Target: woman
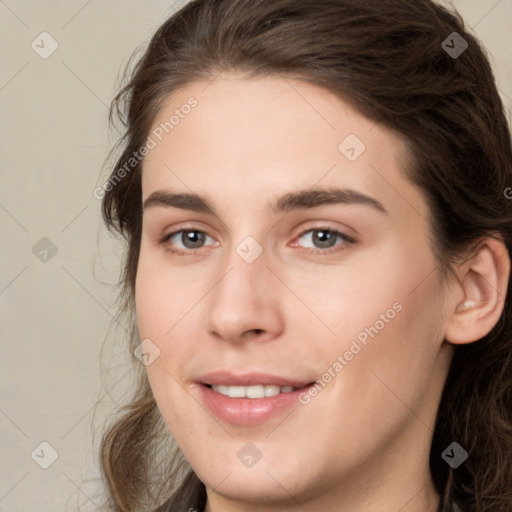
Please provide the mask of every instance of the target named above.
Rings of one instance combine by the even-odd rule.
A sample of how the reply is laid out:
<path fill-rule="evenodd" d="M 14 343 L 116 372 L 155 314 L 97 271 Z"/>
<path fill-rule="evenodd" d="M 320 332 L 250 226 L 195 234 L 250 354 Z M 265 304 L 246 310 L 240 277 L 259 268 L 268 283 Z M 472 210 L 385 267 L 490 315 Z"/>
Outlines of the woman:
<path fill-rule="evenodd" d="M 133 399 L 103 437 L 102 466 L 113 510 L 204 511 L 444 511 L 499 512 L 512 510 L 512 344 L 510 274 L 512 239 L 512 155 L 510 134 L 490 66 L 478 41 L 464 29 L 462 19 L 428 0 L 363 1 L 359 0 L 194 0 L 168 19 L 157 31 L 113 105 L 127 126 L 122 153 L 100 193 L 105 223 L 125 236 L 128 243 L 123 278 L 124 309 L 134 321 L 131 349 L 142 362 L 140 384 Z"/>

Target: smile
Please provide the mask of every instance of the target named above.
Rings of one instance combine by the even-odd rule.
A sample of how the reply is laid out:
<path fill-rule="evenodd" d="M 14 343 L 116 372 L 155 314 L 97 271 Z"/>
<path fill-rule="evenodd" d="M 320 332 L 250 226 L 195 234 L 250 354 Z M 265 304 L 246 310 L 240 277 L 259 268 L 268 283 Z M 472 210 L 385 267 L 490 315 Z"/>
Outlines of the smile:
<path fill-rule="evenodd" d="M 299 395 L 310 388 L 316 381 L 311 378 L 288 378 L 274 374 L 256 373 L 237 375 L 230 372 L 221 370 L 198 376 L 195 382 L 199 400 L 217 418 L 230 424 L 248 426 L 263 424 L 283 414 L 293 407 L 300 406 Z"/>
<path fill-rule="evenodd" d="M 275 396 L 282 393 L 289 393 L 298 389 L 291 386 L 265 385 L 235 386 L 221 385 L 212 385 L 211 389 L 216 392 L 232 398 L 245 398 L 256 399 Z"/>

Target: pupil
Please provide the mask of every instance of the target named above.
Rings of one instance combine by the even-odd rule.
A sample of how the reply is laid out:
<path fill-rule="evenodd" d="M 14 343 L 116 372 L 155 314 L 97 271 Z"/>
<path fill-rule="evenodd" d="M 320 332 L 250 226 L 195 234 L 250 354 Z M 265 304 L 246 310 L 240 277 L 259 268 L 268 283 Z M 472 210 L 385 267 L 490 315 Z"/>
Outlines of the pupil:
<path fill-rule="evenodd" d="M 314 235 L 314 238 L 317 240 L 321 247 L 329 247 L 333 245 L 328 242 L 330 242 L 335 239 L 330 231 L 316 231 L 317 235 Z M 319 238 L 327 236 L 328 239 L 326 241 L 324 240 L 318 240 Z"/>
<path fill-rule="evenodd" d="M 189 243 L 193 244 L 191 248 L 194 248 L 202 242 L 204 238 L 204 234 L 200 233 L 196 231 L 188 231 L 183 233 L 184 240 L 182 240 L 185 246 L 186 246 L 190 248 L 188 245 Z M 196 240 L 193 239 L 195 238 Z"/>

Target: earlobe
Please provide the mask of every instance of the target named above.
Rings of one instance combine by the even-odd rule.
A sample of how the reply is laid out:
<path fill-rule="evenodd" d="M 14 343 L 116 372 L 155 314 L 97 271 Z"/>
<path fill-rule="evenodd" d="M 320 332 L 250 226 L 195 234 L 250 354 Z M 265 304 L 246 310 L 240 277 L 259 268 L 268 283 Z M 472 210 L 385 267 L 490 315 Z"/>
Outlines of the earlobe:
<path fill-rule="evenodd" d="M 448 319 L 445 331 L 445 340 L 454 344 L 464 344 L 477 341 L 487 335 L 497 323 L 503 311 L 510 273 L 510 259 L 507 249 L 502 240 L 487 236 L 478 246 L 472 257 L 459 267 L 459 280 L 457 294 L 456 304 L 451 306 L 453 311 Z M 463 300 L 460 300 L 460 292 L 462 288 Z"/>

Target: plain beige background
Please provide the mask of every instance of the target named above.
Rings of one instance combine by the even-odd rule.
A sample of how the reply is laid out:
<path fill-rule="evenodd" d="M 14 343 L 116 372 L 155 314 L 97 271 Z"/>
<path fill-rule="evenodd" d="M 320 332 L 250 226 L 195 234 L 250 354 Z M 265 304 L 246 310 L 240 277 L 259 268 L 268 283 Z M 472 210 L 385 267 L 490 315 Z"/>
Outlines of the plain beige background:
<path fill-rule="evenodd" d="M 137 46 L 148 41 L 155 29 L 184 1 L 100 0 L 46 1 L 0 0 L 1 38 L 0 104 L 1 122 L 0 226 L 2 234 L 0 268 L 1 384 L 0 397 L 0 511 L 100 511 L 101 491 L 96 454 L 99 437 L 98 427 L 130 389 L 129 357 L 122 358 L 124 325 L 108 331 L 117 311 L 113 283 L 117 280 L 122 247 L 110 238 L 100 223 L 100 202 L 93 195 L 94 188 L 101 184 L 100 173 L 108 151 L 119 135 L 114 131 L 108 132 L 107 108 L 119 84 L 119 70 Z M 454 4 L 489 50 L 503 99 L 510 114 L 512 107 L 512 0 L 455 0 Z M 100 350 L 107 335 L 115 355 L 108 374 L 101 375 Z M 59 45 L 52 54 L 42 59 L 53 45 Z"/>

